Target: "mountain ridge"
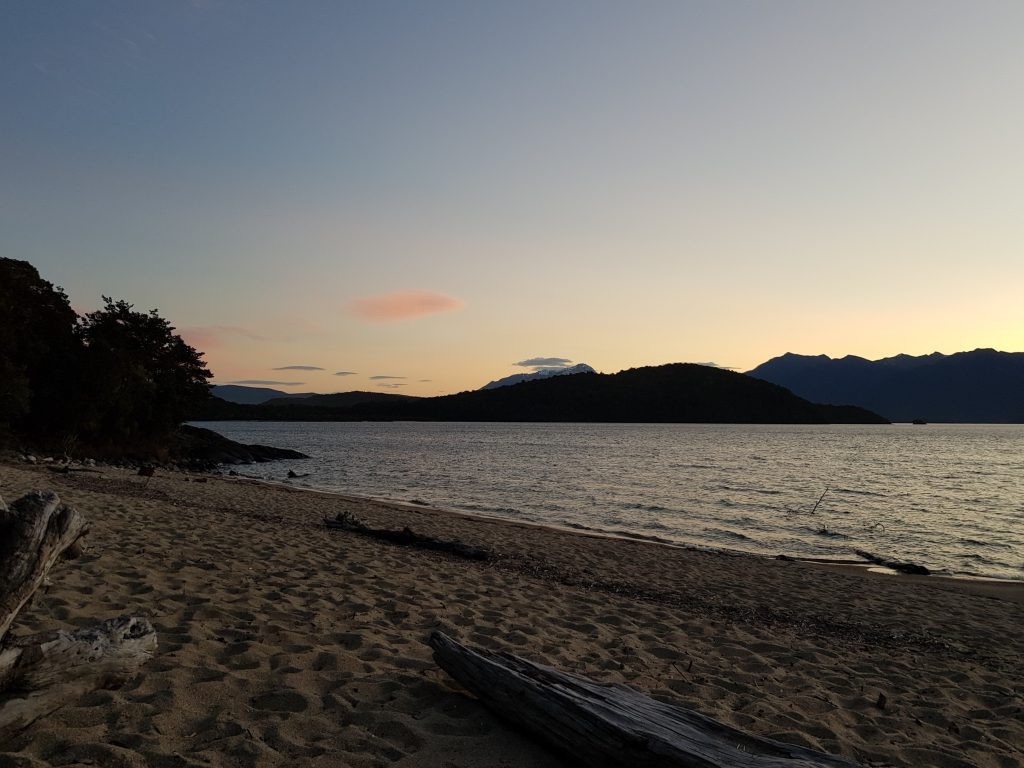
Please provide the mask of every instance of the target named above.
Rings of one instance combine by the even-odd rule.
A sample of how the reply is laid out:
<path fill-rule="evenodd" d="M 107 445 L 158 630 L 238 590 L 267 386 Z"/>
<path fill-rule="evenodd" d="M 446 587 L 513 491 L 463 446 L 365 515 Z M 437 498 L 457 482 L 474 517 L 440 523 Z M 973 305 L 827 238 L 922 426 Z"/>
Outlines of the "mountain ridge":
<path fill-rule="evenodd" d="M 789 353 L 770 359 L 748 372 L 750 376 L 786 387 L 800 397 L 823 403 L 850 403 L 881 414 L 894 421 L 923 420 L 933 422 L 969 423 L 1024 423 L 1024 353 L 1001 352 L 991 348 L 981 348 L 952 354 L 934 353 L 918 356 L 902 354 L 874 361 L 851 355 L 840 358 Z"/>
<path fill-rule="evenodd" d="M 210 386 L 210 391 L 213 396 L 232 403 L 256 405 L 266 402 L 271 399 L 296 398 L 307 398 L 316 393 L 290 393 L 271 388 L 241 385 L 226 384 L 220 385 L 215 384 Z"/>
<path fill-rule="evenodd" d="M 313 394 L 303 397 L 274 398 L 262 404 L 268 407 L 347 407 L 365 402 L 379 402 L 413 400 L 420 398 L 409 395 L 355 390 L 343 392 L 324 394 Z"/>
<path fill-rule="evenodd" d="M 597 373 L 592 367 L 585 363 L 578 363 L 571 366 L 548 368 L 542 368 L 531 373 L 523 373 L 513 374 L 490 382 L 479 389 L 485 390 L 514 385 L 528 381 L 532 381 L 555 376 L 574 375 L 580 373 Z"/>
<path fill-rule="evenodd" d="M 784 423 L 807 424 L 842 423 L 888 423 L 883 417 L 857 407 L 838 405 L 819 405 L 800 398 L 782 387 L 724 369 L 685 363 L 629 369 L 615 374 L 581 373 L 569 376 L 555 376 L 487 390 L 475 390 L 437 397 L 364 402 L 341 408 L 286 405 L 247 406 L 222 404 L 195 419 L 215 419 L 379 421 L 606 422 L 617 423 Z"/>

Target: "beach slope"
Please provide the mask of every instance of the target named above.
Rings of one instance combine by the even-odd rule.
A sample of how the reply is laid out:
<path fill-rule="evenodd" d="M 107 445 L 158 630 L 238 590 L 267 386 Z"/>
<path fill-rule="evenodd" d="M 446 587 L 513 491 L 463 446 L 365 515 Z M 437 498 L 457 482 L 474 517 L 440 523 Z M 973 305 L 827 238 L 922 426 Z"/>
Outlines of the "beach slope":
<path fill-rule="evenodd" d="M 159 634 L 159 649 L 140 677 L 119 690 L 93 693 L 25 731 L 0 751 L 0 765 L 209 766 L 563 766 L 563 759 L 498 721 L 435 666 L 425 640 L 438 628 L 467 643 L 505 651 L 601 681 L 620 682 L 752 732 L 871 763 L 1006 768 L 1024 764 L 1024 690 L 1021 586 L 978 588 L 956 582 L 893 577 L 591 536 L 227 478 L 161 472 L 149 481 L 118 470 L 60 475 L 35 467 L 0 465 L 0 493 L 9 502 L 31 488 L 53 489 L 91 521 L 85 556 L 55 568 L 52 586 L 23 613 L 15 632 L 33 632 L 128 613 L 150 617 Z M 321 520 L 348 511 L 372 527 L 403 529 L 486 548 L 496 556 L 483 563 L 323 529 Z"/>

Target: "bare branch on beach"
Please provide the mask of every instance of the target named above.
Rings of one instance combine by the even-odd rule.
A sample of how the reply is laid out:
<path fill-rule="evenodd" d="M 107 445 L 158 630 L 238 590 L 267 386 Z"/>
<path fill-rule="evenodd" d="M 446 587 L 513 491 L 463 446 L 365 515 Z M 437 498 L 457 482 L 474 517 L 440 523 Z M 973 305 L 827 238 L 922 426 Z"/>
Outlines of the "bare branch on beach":
<path fill-rule="evenodd" d="M 454 541 L 447 541 L 415 533 L 409 527 L 399 530 L 376 529 L 368 526 L 350 513 L 344 512 L 338 514 L 334 520 L 328 518 L 323 521 L 328 530 L 341 530 L 387 541 L 394 544 L 444 552 L 468 559 L 485 561 L 492 558 L 492 553 L 488 550 Z"/>

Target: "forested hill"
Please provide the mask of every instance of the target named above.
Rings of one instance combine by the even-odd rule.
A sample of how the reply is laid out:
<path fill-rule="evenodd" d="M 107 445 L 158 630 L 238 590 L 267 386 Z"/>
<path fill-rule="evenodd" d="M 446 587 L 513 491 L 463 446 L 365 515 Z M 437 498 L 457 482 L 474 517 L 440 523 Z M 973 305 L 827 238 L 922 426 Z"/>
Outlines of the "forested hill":
<path fill-rule="evenodd" d="M 693 423 L 886 423 L 885 419 L 861 408 L 841 406 L 821 406 L 800 398 L 781 387 L 740 374 L 716 368 L 692 364 L 672 364 L 654 367 L 635 368 L 614 374 L 585 373 L 526 382 L 517 385 L 430 398 L 384 402 L 363 402 L 346 408 L 235 406 L 230 416 L 223 412 L 214 418 L 273 418 L 287 420 L 369 420 Z"/>
<path fill-rule="evenodd" d="M 353 391 L 333 394 L 314 394 L 299 398 L 275 398 L 259 404 L 251 404 L 227 401 L 217 397 L 211 397 L 192 413 L 192 420 L 201 421 L 234 420 L 279 421 L 330 421 L 351 419 L 349 413 L 352 406 L 367 403 L 396 403 L 420 399 L 411 396 L 376 392 Z"/>
<path fill-rule="evenodd" d="M 267 407 L 275 407 L 279 406 L 290 407 L 343 408 L 358 404 L 369 402 L 395 402 L 413 400 L 418 398 L 406 395 L 376 392 L 358 391 L 351 391 L 331 394 L 315 394 L 304 397 L 282 398 L 275 398 L 263 404 Z"/>

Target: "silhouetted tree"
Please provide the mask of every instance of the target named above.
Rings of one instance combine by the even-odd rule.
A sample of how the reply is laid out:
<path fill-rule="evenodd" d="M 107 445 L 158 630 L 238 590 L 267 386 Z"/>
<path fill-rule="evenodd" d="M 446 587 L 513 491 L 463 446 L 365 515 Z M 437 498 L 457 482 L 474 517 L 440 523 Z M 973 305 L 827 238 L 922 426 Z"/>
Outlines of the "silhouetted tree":
<path fill-rule="evenodd" d="M 75 334 L 76 313 L 72 310 L 65 292 L 42 278 L 29 262 L 0 257 L 0 442 L 14 434 L 45 433 L 66 422 L 69 408 L 67 393 L 76 363 L 78 344 Z"/>
<path fill-rule="evenodd" d="M 104 297 L 105 307 L 83 317 L 76 331 L 82 346 L 81 370 L 83 387 L 79 399 L 81 406 L 77 420 L 81 435 L 92 445 L 133 450 L 157 447 L 164 440 L 209 397 L 208 381 L 211 376 L 202 359 L 202 354 L 184 342 L 171 325 L 154 310 L 148 313 L 134 311 L 132 304 Z"/>

